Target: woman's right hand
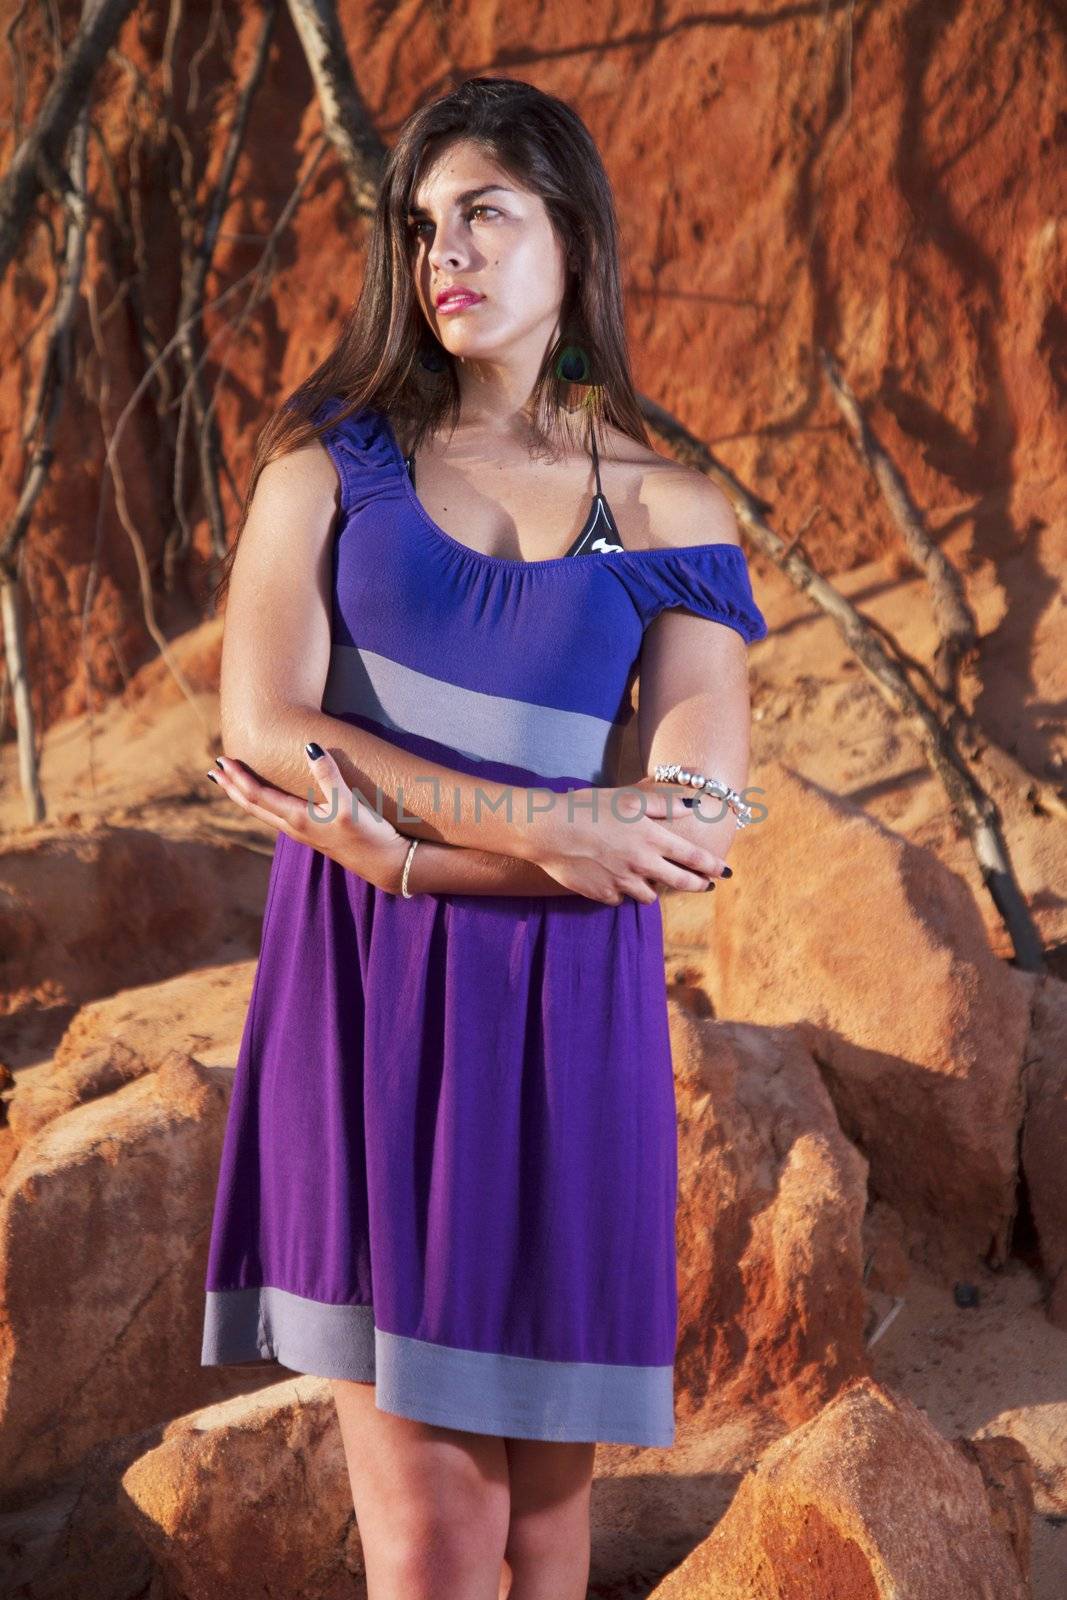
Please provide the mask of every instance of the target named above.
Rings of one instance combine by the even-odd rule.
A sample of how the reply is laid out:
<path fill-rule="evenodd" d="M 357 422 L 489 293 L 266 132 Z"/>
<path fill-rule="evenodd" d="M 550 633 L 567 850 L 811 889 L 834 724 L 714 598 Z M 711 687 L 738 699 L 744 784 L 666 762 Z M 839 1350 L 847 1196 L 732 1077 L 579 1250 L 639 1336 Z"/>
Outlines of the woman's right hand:
<path fill-rule="evenodd" d="M 586 788 L 555 795 L 552 807 L 536 813 L 525 833 L 523 853 L 563 886 L 581 895 L 615 906 L 627 897 L 648 903 L 657 899 L 657 886 L 682 890 L 707 890 L 710 881 L 720 876 L 726 861 L 712 851 L 675 833 L 662 819 L 676 815 L 679 798 L 640 784 L 613 787 Z"/>

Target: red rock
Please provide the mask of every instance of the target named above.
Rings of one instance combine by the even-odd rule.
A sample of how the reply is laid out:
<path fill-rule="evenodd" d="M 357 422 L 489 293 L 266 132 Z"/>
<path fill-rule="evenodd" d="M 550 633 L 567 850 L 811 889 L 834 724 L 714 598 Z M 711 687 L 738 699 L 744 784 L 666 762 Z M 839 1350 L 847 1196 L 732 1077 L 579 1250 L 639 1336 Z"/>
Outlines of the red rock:
<path fill-rule="evenodd" d="M 729 1508 L 708 1538 L 652 1592 L 656 1600 L 962 1600 L 1029 1600 L 1028 1527 L 1032 1509 L 1031 1470 L 1025 1451 L 1013 1440 L 953 1443 L 941 1437 L 919 1409 L 867 1377 L 856 1380 L 815 1417 L 772 1445 L 743 1479 Z"/>
<path fill-rule="evenodd" d="M 963 1272 L 976 1255 L 997 1266 L 1005 1260 L 1016 1206 L 1018 1133 L 1023 1111 L 1022 1064 L 1027 1046 L 1032 979 L 994 956 L 969 888 L 933 854 L 888 829 L 862 810 L 782 765 L 760 775 L 772 798 L 769 817 L 744 844 L 744 890 L 729 901 L 729 910 L 713 914 L 699 895 L 675 896 L 664 904 L 664 925 L 672 964 L 683 963 L 704 990 L 715 1016 L 797 1026 L 818 1063 L 842 1128 L 870 1162 L 869 1192 L 893 1207 L 909 1227 L 910 1247 L 943 1272 Z"/>
<path fill-rule="evenodd" d="M 217 1392 L 199 1361 L 207 1239 L 226 1108 L 226 1090 L 204 1066 L 176 1051 L 157 1071 L 54 1119 L 24 1146 L 6 1176 L 0 1204 L 0 1478 L 7 1492 L 49 1482 L 100 1440 L 162 1421 Z"/>
<path fill-rule="evenodd" d="M 789 1425 L 808 1417 L 851 1377 L 865 1370 L 861 1232 L 866 1199 L 866 1162 L 842 1134 L 816 1065 L 791 1030 L 705 1021 L 672 1007 L 672 1041 L 679 1120 L 679 1335 L 676 1365 L 676 1409 L 680 1420 L 698 1417 L 705 1427 L 756 1403 Z"/>
<path fill-rule="evenodd" d="M 1037 1236 L 1042 1268 L 1048 1284 L 1047 1314 L 1057 1326 L 1067 1329 L 1067 1111 L 1067 985 L 1049 975 L 1035 989 L 1032 1033 L 1025 1068 L 1026 1108 L 1020 1151 L 1030 1211 Z"/>

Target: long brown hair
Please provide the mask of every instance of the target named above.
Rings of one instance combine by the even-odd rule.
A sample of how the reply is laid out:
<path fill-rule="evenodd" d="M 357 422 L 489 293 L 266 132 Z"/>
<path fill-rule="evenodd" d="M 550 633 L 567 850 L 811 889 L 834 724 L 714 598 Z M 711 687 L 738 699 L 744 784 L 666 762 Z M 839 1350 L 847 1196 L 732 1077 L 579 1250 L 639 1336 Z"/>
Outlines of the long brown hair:
<path fill-rule="evenodd" d="M 414 291 L 409 213 L 414 190 L 427 164 L 454 139 L 473 139 L 522 186 L 542 197 L 568 262 L 558 337 L 547 350 L 532 393 L 532 423 L 540 437 L 562 440 L 562 414 L 572 385 L 555 370 L 565 347 L 577 343 L 585 352 L 590 365 L 581 402 L 598 430 L 606 422 L 648 447 L 652 445 L 634 392 L 625 333 L 617 219 L 610 183 L 594 140 L 579 115 L 563 101 L 524 81 L 502 77 L 475 77 L 414 112 L 403 125 L 382 174 L 360 295 L 330 352 L 264 425 L 258 438 L 249 483 L 234 538 L 222 562 L 216 598 L 224 593 L 260 472 L 269 461 L 312 440 L 341 418 L 365 407 L 379 409 L 410 432 L 412 450 L 443 427 L 454 428 L 460 413 L 460 392 L 455 362 L 427 325 Z M 345 408 L 327 421 L 313 420 L 324 400 L 337 396 Z"/>

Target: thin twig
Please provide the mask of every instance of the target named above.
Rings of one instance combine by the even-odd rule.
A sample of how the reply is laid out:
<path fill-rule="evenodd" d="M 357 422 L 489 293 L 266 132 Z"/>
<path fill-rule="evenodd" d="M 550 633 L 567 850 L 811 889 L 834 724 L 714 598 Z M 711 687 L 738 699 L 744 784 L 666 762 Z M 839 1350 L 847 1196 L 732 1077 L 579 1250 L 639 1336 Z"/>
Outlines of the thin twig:
<path fill-rule="evenodd" d="M 74 319 L 84 267 L 88 215 L 87 188 L 88 105 L 86 101 L 72 128 L 69 153 L 70 173 L 63 194 L 66 229 L 60 285 L 31 410 L 37 439 L 13 517 L 0 544 L 0 604 L 3 614 L 5 655 L 14 704 L 20 779 L 30 824 L 40 823 L 46 812 L 40 781 L 34 714 L 27 667 L 21 603 L 21 554 L 33 510 L 49 476 L 54 456 L 53 441 L 69 379 Z"/>
<path fill-rule="evenodd" d="M 215 556 L 224 557 L 227 546 L 225 521 L 218 481 L 222 447 L 209 406 L 198 359 L 201 334 L 200 326 L 189 318 L 203 297 L 222 220 L 230 201 L 233 178 L 245 137 L 253 101 L 264 75 L 277 12 L 277 0 L 266 0 L 258 41 L 246 80 L 239 95 L 217 181 L 200 226 L 188 235 L 188 249 L 183 251 L 183 267 L 178 319 L 189 328 L 178 349 L 185 377 L 182 393 L 179 441 L 184 433 L 188 406 L 192 404 L 201 493 L 205 504 Z M 180 535 L 167 540 L 164 553 L 165 580 L 169 588 L 176 564 L 187 554 L 192 537 L 188 519 L 183 517 Z M 175 458 L 177 507 L 183 506 L 182 479 L 184 456 L 180 447 Z"/>
<path fill-rule="evenodd" d="M 196 693 L 185 677 L 156 618 L 151 569 L 146 550 L 129 507 L 123 475 L 116 455 L 112 455 L 116 511 L 133 550 L 138 576 L 142 615 L 145 626 L 179 689 L 199 722 L 206 749 L 210 749 L 210 728 L 196 700 Z M 88 300 L 91 325 L 103 373 L 107 373 L 106 353 L 96 310 L 95 293 L 90 293 Z M 87 584 L 83 614 L 83 646 L 87 647 L 91 604 L 95 594 L 95 584 L 90 580 Z M 93 707 L 89 696 L 89 731 L 90 773 L 95 789 L 95 774 L 92 762 L 94 743 Z M 106 450 L 111 451 L 106 437 L 106 387 L 101 396 L 100 419 Z M 95 578 L 98 553 L 94 550 L 91 572 Z"/>
<path fill-rule="evenodd" d="M 822 346 L 818 353 L 833 395 L 849 427 L 861 455 L 878 484 L 903 537 L 905 548 L 917 568 L 925 574 L 931 591 L 935 618 L 941 637 L 935 654 L 934 679 L 945 700 L 957 705 L 961 668 L 976 650 L 977 630 L 974 614 L 966 598 L 960 574 L 931 536 L 901 474 L 874 430 L 833 356 Z"/>
<path fill-rule="evenodd" d="M 1067 803 L 1054 785 L 1024 765 L 1017 756 L 992 740 L 963 705 L 959 684 L 962 669 L 975 657 L 978 647 L 977 625 L 957 570 L 931 538 L 901 473 L 876 435 L 830 353 L 819 349 L 834 394 L 852 430 L 861 453 L 883 491 L 913 561 L 926 576 L 931 588 L 934 616 L 941 634 L 933 671 L 907 657 L 898 642 L 891 640 L 891 648 L 918 673 L 937 704 L 941 721 L 974 761 L 997 764 L 1005 781 L 1014 782 L 1033 811 L 1067 818 Z"/>
<path fill-rule="evenodd" d="M 155 619 L 149 569 L 143 546 L 126 510 L 121 476 L 117 469 L 118 449 L 127 424 L 144 392 L 184 335 L 185 325 L 181 324 L 146 369 L 119 414 L 106 446 L 94 534 L 94 564 L 98 558 L 103 528 L 104 490 L 109 475 L 114 485 L 121 519 L 131 541 L 138 569 L 145 625 L 181 691 L 193 706 L 203 725 L 190 688 L 177 666 Z M 298 180 L 264 246 L 257 264 L 210 301 L 203 302 L 191 316 L 191 320 L 202 318 L 208 311 L 218 309 L 251 282 L 250 303 L 254 303 L 263 291 L 261 280 L 265 263 L 273 259 L 276 243 L 291 219 L 301 195 L 327 148 L 324 138 L 319 139 L 304 174 Z M 206 361 L 214 343 L 228 331 L 229 323 L 224 323 L 208 341 L 198 359 L 198 364 Z M 93 769 L 90 732 L 90 774 Z M 92 710 L 90 706 L 90 731 L 92 727 Z"/>

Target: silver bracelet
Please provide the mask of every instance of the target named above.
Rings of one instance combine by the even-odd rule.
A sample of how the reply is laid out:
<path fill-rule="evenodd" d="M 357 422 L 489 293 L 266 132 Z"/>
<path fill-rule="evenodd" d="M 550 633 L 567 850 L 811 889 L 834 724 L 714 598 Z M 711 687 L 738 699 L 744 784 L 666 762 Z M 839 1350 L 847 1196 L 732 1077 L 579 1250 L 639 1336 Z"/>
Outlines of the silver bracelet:
<path fill-rule="evenodd" d="M 653 776 L 656 781 L 674 782 L 699 789 L 725 802 L 735 814 L 735 823 L 738 828 L 746 826 L 753 820 L 753 808 L 744 802 L 740 794 L 721 781 L 683 768 L 677 763 L 656 765 Z"/>
<path fill-rule="evenodd" d="M 410 867 L 416 847 L 421 840 L 415 837 L 408 848 L 402 873 L 401 884 L 401 893 L 404 898 L 414 898 L 413 893 L 408 892 L 407 885 Z"/>

